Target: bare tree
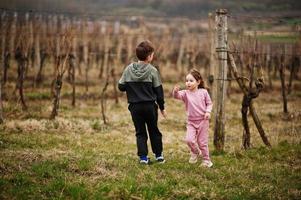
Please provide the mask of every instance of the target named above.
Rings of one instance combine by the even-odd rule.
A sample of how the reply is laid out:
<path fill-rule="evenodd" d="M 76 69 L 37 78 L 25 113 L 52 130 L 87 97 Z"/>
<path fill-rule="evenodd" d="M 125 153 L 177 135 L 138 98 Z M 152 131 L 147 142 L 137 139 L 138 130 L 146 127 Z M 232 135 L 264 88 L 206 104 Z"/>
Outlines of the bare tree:
<path fill-rule="evenodd" d="M 22 25 L 19 27 L 18 34 L 19 32 L 18 37 L 16 45 L 15 56 L 15 58 L 18 64 L 18 70 L 17 68 L 18 76 L 16 85 L 16 89 L 19 91 L 19 95 L 23 110 L 27 110 L 28 107 L 27 106 L 24 97 L 24 90 L 23 86 L 25 77 L 26 68 L 28 64 L 29 59 L 28 55 L 28 51 L 30 43 L 29 42 L 26 38 L 28 37 L 27 27 L 24 25 Z"/>
<path fill-rule="evenodd" d="M 52 112 L 50 118 L 51 119 L 55 119 L 56 115 L 57 116 L 60 103 L 60 95 L 63 82 L 63 78 L 64 74 L 67 69 L 67 60 L 70 59 L 70 54 L 72 37 L 71 32 L 72 31 L 68 32 L 67 32 L 60 38 L 59 45 L 62 48 L 60 49 L 65 51 L 65 54 L 63 54 L 57 57 L 56 62 L 56 77 L 54 81 L 55 85 L 54 90 L 54 95 Z"/>
<path fill-rule="evenodd" d="M 253 88 L 254 65 L 252 65 L 251 76 L 250 80 L 241 76 L 239 76 L 234 59 L 232 53 L 228 52 L 228 57 L 230 65 L 230 70 L 232 71 L 233 75 L 237 82 L 244 95 L 242 105 L 242 120 L 244 128 L 243 143 L 243 147 L 246 149 L 250 148 L 250 132 L 248 123 L 247 114 L 248 110 L 249 110 L 264 144 L 270 147 L 271 145 L 265 133 L 260 120 L 259 119 L 255 109 L 253 105 L 253 99 L 258 97 L 259 93 L 262 91 L 264 84 L 263 80 L 260 76 L 255 82 L 255 88 Z M 246 86 L 245 81 L 245 80 L 249 80 L 249 87 Z"/>

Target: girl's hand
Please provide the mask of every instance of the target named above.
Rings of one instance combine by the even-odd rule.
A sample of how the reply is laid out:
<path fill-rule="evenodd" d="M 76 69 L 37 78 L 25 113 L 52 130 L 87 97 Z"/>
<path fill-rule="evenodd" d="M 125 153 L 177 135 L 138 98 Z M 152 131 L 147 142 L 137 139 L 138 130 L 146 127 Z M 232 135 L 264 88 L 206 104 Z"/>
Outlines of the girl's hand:
<path fill-rule="evenodd" d="M 211 116 L 210 113 L 206 112 L 204 116 L 205 119 L 208 120 L 209 120 Z"/>
<path fill-rule="evenodd" d="M 179 85 L 175 85 L 173 90 L 174 92 L 178 92 L 180 89 Z"/>

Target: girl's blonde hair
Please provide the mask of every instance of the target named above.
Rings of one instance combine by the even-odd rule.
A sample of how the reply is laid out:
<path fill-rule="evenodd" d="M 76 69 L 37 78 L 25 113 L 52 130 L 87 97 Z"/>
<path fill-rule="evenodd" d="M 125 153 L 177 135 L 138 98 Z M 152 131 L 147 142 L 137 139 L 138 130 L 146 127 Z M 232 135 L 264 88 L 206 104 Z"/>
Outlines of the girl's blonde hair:
<path fill-rule="evenodd" d="M 200 85 L 199 83 L 198 88 L 205 88 L 204 82 L 202 77 L 200 73 L 200 72 L 195 69 L 191 69 L 189 73 L 190 74 L 197 80 L 195 81 L 200 81 Z"/>

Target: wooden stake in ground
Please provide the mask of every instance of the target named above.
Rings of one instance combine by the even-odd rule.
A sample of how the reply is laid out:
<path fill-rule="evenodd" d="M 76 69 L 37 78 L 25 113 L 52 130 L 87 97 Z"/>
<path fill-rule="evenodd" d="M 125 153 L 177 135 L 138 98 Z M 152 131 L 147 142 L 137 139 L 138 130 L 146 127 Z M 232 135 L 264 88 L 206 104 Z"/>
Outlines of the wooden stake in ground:
<path fill-rule="evenodd" d="M 0 124 L 2 124 L 4 120 L 3 115 L 3 111 L 2 96 L 2 86 L 1 88 L 2 82 L 2 71 L 0 67 L 1 72 L 0 70 Z"/>
<path fill-rule="evenodd" d="M 226 97 L 226 88 L 227 86 L 226 82 L 227 78 L 227 42 L 227 10 L 223 9 L 220 9 L 216 11 L 217 40 L 217 44 L 216 51 L 218 55 L 218 70 L 214 70 L 217 72 L 216 89 L 216 98 L 214 99 L 216 111 L 215 114 L 214 140 L 214 145 L 216 150 L 220 152 L 224 150 L 224 144 L 225 132 L 224 134 L 225 121 L 224 104 Z"/>
<path fill-rule="evenodd" d="M 117 104 L 119 103 L 117 87 L 118 83 L 118 81 L 116 77 L 116 72 L 118 68 L 121 64 L 120 62 L 121 58 L 122 42 L 122 38 L 120 37 L 115 37 L 117 41 L 116 54 L 115 53 L 116 57 L 115 56 L 111 56 L 112 61 L 111 70 L 111 74 L 113 83 L 113 87 L 115 103 Z"/>
<path fill-rule="evenodd" d="M 1 64 L 3 68 L 3 76 L 2 74 L 3 79 L 2 84 L 2 88 L 3 88 L 7 80 L 7 72 L 10 64 L 9 59 L 10 61 L 10 54 L 6 42 L 7 44 L 7 36 L 6 38 L 8 26 L 8 21 L 6 18 L 6 14 L 4 11 L 3 14 L 1 16 Z"/>
<path fill-rule="evenodd" d="M 176 70 L 177 70 L 181 69 L 180 76 L 180 77 L 184 76 L 182 75 L 185 74 L 184 69 L 184 65 L 183 67 L 182 61 L 184 53 L 185 43 L 185 35 L 183 35 L 180 39 L 180 46 L 178 51 L 178 55 L 176 65 Z"/>
<path fill-rule="evenodd" d="M 2 96 L 2 68 L 0 65 L 0 124 L 2 124 L 4 120 L 3 115 L 3 111 Z M 2 57 L 1 60 L 3 59 L 3 55 Z M 4 50 L 3 48 L 2 51 Z M 2 55 L 4 54 L 0 54 Z"/>
<path fill-rule="evenodd" d="M 279 72 L 281 81 L 282 94 L 283 102 L 283 111 L 286 115 L 288 113 L 287 102 L 286 88 L 285 81 L 285 73 L 284 58 L 284 54 L 282 54 L 280 59 L 281 61 L 279 68 Z"/>
<path fill-rule="evenodd" d="M 16 40 L 17 24 L 17 19 L 18 15 L 15 11 L 12 22 L 11 23 L 9 38 L 9 46 L 8 46 L 10 57 L 12 58 L 14 57 L 14 53 L 16 48 L 16 44 L 15 46 L 16 41 L 14 40 Z"/>
<path fill-rule="evenodd" d="M 69 57 L 69 72 L 71 76 L 70 79 L 71 77 L 72 93 L 72 106 L 75 107 L 75 103 L 76 99 L 75 97 L 76 95 L 75 78 L 75 69 L 77 62 L 76 63 L 77 55 L 76 51 L 77 47 L 77 39 L 75 36 L 72 41 L 72 52 Z"/>
<path fill-rule="evenodd" d="M 290 74 L 289 79 L 288 90 L 288 94 L 290 94 L 292 90 L 292 84 L 293 80 L 295 77 L 297 73 L 297 70 L 296 70 L 298 66 L 299 62 L 299 60 L 297 56 L 295 54 L 295 50 L 292 57 L 292 60 L 290 64 Z"/>
<path fill-rule="evenodd" d="M 1 16 L 1 49 L 1 53 L 0 74 L 0 124 L 2 124 L 4 120 L 3 115 L 3 110 L 2 97 L 3 85 L 4 85 L 2 80 L 3 74 L 3 70 L 5 66 L 5 45 L 6 35 L 6 31 L 3 30 L 6 30 L 7 23 L 4 22 L 5 16 L 6 15 L 4 11 Z"/>
<path fill-rule="evenodd" d="M 69 62 L 69 68 L 70 72 L 69 72 L 71 76 L 72 93 L 72 103 L 71 103 L 73 107 L 75 107 L 76 95 L 75 79 L 75 66 L 76 60 L 75 62 L 76 58 L 75 56 L 72 52 L 72 55 L 71 53 L 68 60 Z"/>
<path fill-rule="evenodd" d="M 109 72 L 110 68 L 110 64 L 108 62 L 107 68 L 105 80 L 104 85 L 101 92 L 101 111 L 102 117 L 104 124 L 107 124 L 108 122 L 106 114 L 106 100 L 107 96 L 106 94 L 107 88 L 109 84 L 110 70 Z M 109 55 L 109 52 L 108 53 Z"/>
<path fill-rule="evenodd" d="M 273 88 L 272 81 L 272 74 L 271 76 L 272 68 L 272 61 L 270 53 L 271 51 L 271 47 L 268 43 L 267 48 L 266 58 L 267 62 L 267 69 L 268 77 L 269 89 L 272 89 Z"/>
<path fill-rule="evenodd" d="M 209 33 L 210 51 L 210 59 L 209 74 L 208 81 L 211 93 L 210 91 L 210 95 L 213 100 L 215 98 L 215 94 L 214 94 L 216 91 L 215 87 L 213 90 L 214 84 L 214 76 L 215 72 L 214 72 L 216 64 L 215 61 L 215 48 L 215 37 L 214 39 L 213 17 L 212 13 L 209 13 L 208 18 L 208 23 L 209 27 L 208 28 Z"/>

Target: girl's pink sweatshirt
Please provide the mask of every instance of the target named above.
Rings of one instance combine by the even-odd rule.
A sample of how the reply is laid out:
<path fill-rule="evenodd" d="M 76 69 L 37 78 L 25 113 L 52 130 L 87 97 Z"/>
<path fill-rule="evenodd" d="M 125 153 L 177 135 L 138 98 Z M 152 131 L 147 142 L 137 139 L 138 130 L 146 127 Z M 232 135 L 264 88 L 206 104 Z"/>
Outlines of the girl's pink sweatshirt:
<path fill-rule="evenodd" d="M 212 102 L 210 97 L 206 89 L 201 88 L 196 90 L 197 91 L 183 90 L 177 92 L 173 91 L 173 97 L 180 100 L 184 101 L 186 107 L 187 115 L 188 120 L 199 120 L 204 119 L 204 116 L 206 112 L 210 113 L 212 110 Z"/>

